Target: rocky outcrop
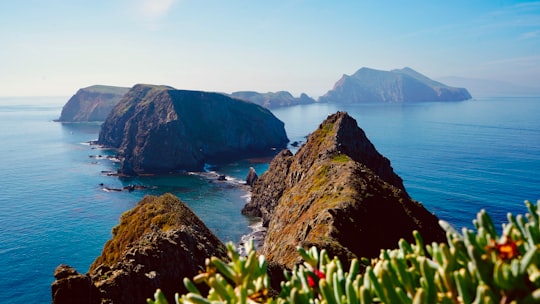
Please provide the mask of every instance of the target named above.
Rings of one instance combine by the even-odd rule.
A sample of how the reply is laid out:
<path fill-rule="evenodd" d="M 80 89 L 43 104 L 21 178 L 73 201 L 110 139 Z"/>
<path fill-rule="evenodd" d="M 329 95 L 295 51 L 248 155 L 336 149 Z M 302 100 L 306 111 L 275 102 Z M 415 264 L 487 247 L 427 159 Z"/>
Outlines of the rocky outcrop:
<path fill-rule="evenodd" d="M 342 111 L 328 117 L 308 139 L 295 155 L 286 149 L 278 154 L 271 163 L 267 172 L 261 175 L 253 187 L 251 202 L 244 207 L 243 213 L 262 217 L 264 225 L 269 228 L 260 252 L 272 263 L 276 263 L 290 269 L 301 259 L 295 250 L 298 245 L 309 247 L 314 245 L 345 260 L 355 257 L 376 257 L 381 249 L 396 247 L 399 239 L 404 238 L 412 241 L 412 230 L 419 230 L 427 242 L 445 240 L 445 234 L 438 224 L 438 219 L 419 203 L 412 200 L 406 192 L 400 178 L 394 173 L 389 161 L 379 154 L 352 117 Z"/>
<path fill-rule="evenodd" d="M 269 154 L 286 146 L 288 139 L 286 135 L 283 122 L 279 120 L 268 110 L 256 104 L 231 98 L 221 94 L 196 91 L 177 90 L 166 86 L 136 85 L 121 100 L 101 127 L 98 143 L 102 145 L 117 148 L 122 159 L 120 173 L 133 175 L 143 173 L 165 173 L 178 170 L 202 170 L 204 164 L 258 155 Z"/>
<path fill-rule="evenodd" d="M 466 89 L 451 87 L 435 81 L 409 68 L 398 69 L 389 71 L 383 71 L 366 68 L 362 68 L 352 75 L 343 75 L 341 79 L 334 85 L 334 88 L 319 98 L 318 102 L 343 103 L 395 102 L 414 102 L 437 101 L 458 101 L 467 100 L 472 97 Z"/>
<path fill-rule="evenodd" d="M 65 122 L 81 122 L 104 121 L 115 106 L 129 89 L 130 88 L 99 85 L 95 85 L 85 88 L 79 89 L 76 94 L 72 96 L 64 106 L 61 113 L 60 118 L 56 121 Z"/>
<path fill-rule="evenodd" d="M 212 256 L 226 258 L 226 250 L 223 244 L 185 204 L 171 194 L 166 194 L 159 197 L 147 196 L 140 201 L 135 208 L 123 214 L 119 225 L 113 229 L 113 238 L 106 243 L 101 255 L 95 260 L 87 274 L 83 275 L 66 265 L 59 265 L 55 272 L 56 281 L 52 285 L 53 303 L 145 303 L 147 298 L 152 298 L 156 288 L 162 289 L 172 304 L 174 292 L 185 292 L 182 281 L 184 277 L 192 277 L 205 268 L 205 259 Z"/>
<path fill-rule="evenodd" d="M 286 91 L 271 92 L 265 93 L 260 93 L 252 91 L 240 91 L 238 92 L 234 92 L 228 96 L 239 99 L 249 101 L 268 108 L 273 108 L 298 105 L 315 103 L 315 100 L 304 93 L 301 94 L 300 97 L 295 97 L 290 93 Z"/>
<path fill-rule="evenodd" d="M 246 177 L 246 184 L 250 186 L 253 186 L 256 181 L 257 181 L 258 177 L 258 176 L 254 168 L 252 167 L 250 167 L 248 174 Z"/>

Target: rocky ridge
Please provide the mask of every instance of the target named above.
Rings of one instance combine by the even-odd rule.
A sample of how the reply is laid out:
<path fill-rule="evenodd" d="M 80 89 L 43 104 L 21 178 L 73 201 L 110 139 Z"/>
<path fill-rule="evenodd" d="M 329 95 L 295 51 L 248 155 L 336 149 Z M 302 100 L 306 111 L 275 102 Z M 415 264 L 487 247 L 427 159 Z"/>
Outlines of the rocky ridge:
<path fill-rule="evenodd" d="M 135 85 L 122 99 L 113 110 L 102 126 L 99 135 L 98 144 L 118 149 L 121 160 L 120 173 L 132 175 L 148 173 L 166 173 L 178 170 L 202 170 L 205 163 L 217 162 L 257 155 L 269 155 L 286 146 L 288 139 L 286 135 L 283 122 L 279 120 L 268 110 L 256 104 L 231 98 L 221 94 L 197 91 L 178 90 L 167 86 Z"/>
<path fill-rule="evenodd" d="M 87 274 L 81 274 L 68 265 L 59 265 L 55 271 L 56 280 L 52 285 L 52 299 L 54 304 L 69 303 L 145 303 L 147 298 L 152 298 L 156 288 L 162 289 L 172 304 L 174 292 L 185 292 L 182 281 L 184 277 L 192 277 L 205 267 L 205 259 L 212 256 L 226 258 L 226 250 L 224 245 L 184 203 L 171 194 L 165 194 L 159 197 L 147 196 L 140 201 L 136 207 L 122 215 L 119 225 L 113 229 L 113 237 L 105 245 L 101 255 L 95 260 Z"/>
<path fill-rule="evenodd" d="M 401 237 L 412 241 L 412 230 L 419 230 L 427 242 L 445 240 L 445 234 L 438 224 L 438 219 L 419 203 L 412 200 L 406 192 L 401 180 L 393 171 L 389 161 L 377 152 L 353 118 L 344 112 L 339 112 L 328 117 L 308 139 L 294 156 L 289 150 L 281 151 L 270 164 L 268 171 L 261 175 L 253 186 L 251 202 L 244 208 L 243 213 L 262 217 L 263 223 L 268 229 L 260 253 L 265 255 L 269 261 L 290 269 L 301 260 L 296 251 L 297 246 L 325 248 L 330 254 L 340 257 L 345 261 L 354 257 L 376 257 L 382 248 L 394 248 Z"/>
<path fill-rule="evenodd" d="M 319 102 L 344 103 L 389 102 L 414 102 L 437 101 L 458 101 L 467 100 L 472 97 L 467 90 L 463 88 L 451 87 L 431 79 L 417 72 L 410 68 L 397 69 L 389 71 L 383 71 L 367 68 L 361 68 L 352 75 L 343 75 L 341 79 L 336 82 L 333 89 L 329 91 L 318 99 Z"/>
<path fill-rule="evenodd" d="M 303 92 L 299 97 L 295 97 L 290 93 L 286 91 L 271 92 L 265 93 L 260 93 L 252 91 L 239 91 L 237 92 L 233 92 L 228 96 L 235 98 L 252 102 L 267 108 L 273 108 L 298 105 L 315 103 L 315 100 Z"/>
<path fill-rule="evenodd" d="M 80 89 L 72 96 L 64 106 L 61 113 L 60 118 L 56 121 L 63 122 L 81 122 L 104 121 L 113 108 L 120 100 L 124 94 L 128 92 L 129 88 L 121 87 L 99 85 L 96 85 Z"/>

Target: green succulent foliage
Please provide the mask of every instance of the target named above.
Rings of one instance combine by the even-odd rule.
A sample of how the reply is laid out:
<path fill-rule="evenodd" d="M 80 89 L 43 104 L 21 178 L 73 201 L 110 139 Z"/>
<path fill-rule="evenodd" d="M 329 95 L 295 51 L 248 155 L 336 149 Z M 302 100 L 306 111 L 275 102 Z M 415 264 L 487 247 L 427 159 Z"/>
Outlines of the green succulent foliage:
<path fill-rule="evenodd" d="M 474 221 L 475 230 L 465 229 L 460 233 L 444 221 L 439 223 L 447 232 L 447 243 L 435 243 L 425 246 L 419 232 L 413 232 L 415 242 L 411 244 L 401 239 L 396 250 L 382 250 L 377 259 L 352 260 L 348 271 L 337 258 L 330 258 L 325 250 L 298 248 L 304 263 L 285 273 L 286 280 L 281 283 L 281 292 L 275 299 L 268 296 L 269 280 L 266 270 L 266 262 L 263 256 L 257 257 L 252 243 L 247 249 L 247 257 L 240 256 L 231 243 L 227 245 L 230 262 L 226 263 L 216 258 L 207 260 L 207 271 L 196 276 L 194 282 L 207 284 L 210 288 L 208 295 L 202 295 L 190 279 L 183 281 L 190 293 L 180 296 L 176 295 L 175 303 L 376 303 L 540 303 L 540 213 L 538 206 L 526 201 L 528 212 L 525 216 L 508 214 L 508 223 L 503 224 L 501 237 L 497 232 L 492 220 L 484 210 L 480 211 Z M 158 290 L 153 301 L 148 299 L 148 303 L 168 303 L 162 293 Z"/>

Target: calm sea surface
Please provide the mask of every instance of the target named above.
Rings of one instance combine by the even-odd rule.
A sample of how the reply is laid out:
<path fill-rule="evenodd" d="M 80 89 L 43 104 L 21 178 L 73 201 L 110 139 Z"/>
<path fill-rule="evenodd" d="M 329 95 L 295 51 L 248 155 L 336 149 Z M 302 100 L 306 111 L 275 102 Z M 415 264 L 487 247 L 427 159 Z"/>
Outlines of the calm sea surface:
<path fill-rule="evenodd" d="M 223 241 L 239 242 L 241 236 L 249 232 L 250 220 L 239 213 L 246 200 L 246 193 L 236 185 L 245 178 L 250 166 L 254 166 L 260 175 L 267 167 L 268 159 L 253 159 L 220 166 L 217 172 L 228 175 L 230 182 L 221 183 L 200 174 L 181 174 L 173 176 L 121 179 L 104 175 L 102 171 L 115 170 L 117 164 L 98 156 L 113 155 L 110 151 L 96 149 L 86 143 L 97 138 L 99 124 L 63 124 L 51 121 L 59 117 L 61 108 L 68 98 L 0 98 L 0 270 L 0 302 L 50 303 L 50 286 L 56 266 L 64 262 L 84 273 L 111 235 L 110 231 L 122 213 L 131 208 L 146 194 L 174 193 L 187 203 Z M 379 151 L 391 160 L 394 170 L 401 176 L 410 195 L 438 216 L 459 228 L 471 225 L 471 221 L 481 208 L 486 208 L 498 224 L 504 220 L 507 212 L 524 213 L 524 199 L 535 201 L 540 198 L 540 98 L 499 98 L 478 99 L 454 103 L 427 103 L 400 105 L 382 105 L 340 106 L 324 104 L 292 107 L 274 110 L 275 115 L 286 123 L 286 130 L 291 141 L 302 141 L 330 114 L 340 110 L 349 112 L 358 122 Z M 100 184 L 113 188 L 136 184 L 148 186 L 148 190 L 128 192 L 106 192 Z"/>

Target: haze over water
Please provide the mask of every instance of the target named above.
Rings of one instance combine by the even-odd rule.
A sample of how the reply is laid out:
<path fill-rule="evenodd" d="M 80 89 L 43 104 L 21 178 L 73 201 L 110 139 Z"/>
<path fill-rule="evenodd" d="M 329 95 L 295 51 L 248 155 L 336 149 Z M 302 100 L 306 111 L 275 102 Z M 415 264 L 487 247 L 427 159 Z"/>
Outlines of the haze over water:
<path fill-rule="evenodd" d="M 219 167 L 218 172 L 228 175 L 230 182 L 221 183 L 198 174 L 122 179 L 103 175 L 102 171 L 115 170 L 116 165 L 108 160 L 88 157 L 113 153 L 90 146 L 85 143 L 98 137 L 99 124 L 63 124 L 54 122 L 67 98 L 1 98 L 0 103 L 0 156 L 1 162 L 0 191 L 0 263 L 0 303 L 15 300 L 28 303 L 49 302 L 54 268 L 61 263 L 69 264 L 84 273 L 101 250 L 122 213 L 131 208 L 146 194 L 174 193 L 187 203 L 223 241 L 238 242 L 241 236 L 249 232 L 250 220 L 239 213 L 246 200 L 246 193 L 236 185 L 245 178 L 250 166 L 254 166 L 260 175 L 266 169 L 268 160 L 241 161 Z M 540 98 L 501 98 L 475 99 L 463 102 L 341 106 L 320 104 L 277 109 L 272 112 L 284 122 L 290 141 L 302 141 L 330 114 L 340 110 L 348 111 L 358 122 L 380 153 L 390 159 L 394 169 L 403 179 L 409 194 L 438 216 L 458 227 L 471 226 L 471 221 L 481 208 L 486 208 L 498 223 L 504 220 L 507 212 L 524 213 L 524 199 L 535 202 L 540 196 L 540 121 L 536 118 L 540 110 Z M 131 184 L 142 184 L 152 188 L 147 190 L 130 192 L 105 192 L 99 183 L 116 189 Z"/>

